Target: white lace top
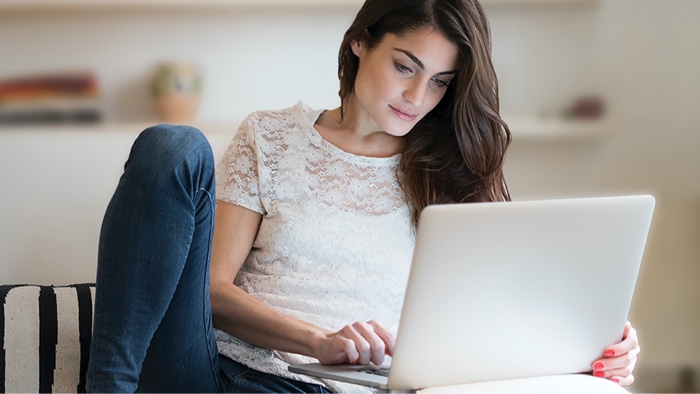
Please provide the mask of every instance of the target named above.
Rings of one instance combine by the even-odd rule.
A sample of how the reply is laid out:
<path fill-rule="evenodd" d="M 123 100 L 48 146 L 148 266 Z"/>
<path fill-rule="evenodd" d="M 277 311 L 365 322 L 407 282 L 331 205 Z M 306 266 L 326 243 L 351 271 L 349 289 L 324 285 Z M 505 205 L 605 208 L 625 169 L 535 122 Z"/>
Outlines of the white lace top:
<path fill-rule="evenodd" d="M 239 205 L 262 214 L 263 219 L 252 250 L 235 280 L 236 285 L 274 309 L 332 330 L 337 330 L 350 323 L 375 319 L 386 327 L 396 331 L 414 244 L 414 235 L 409 212 L 403 193 L 396 181 L 396 172 L 400 156 L 377 158 L 360 156 L 343 151 L 325 140 L 313 126 L 322 111 L 313 110 L 301 103 L 289 109 L 253 113 L 244 121 L 217 167 L 217 200 Z M 320 380 L 288 372 L 287 365 L 315 361 L 304 356 L 253 347 L 217 329 L 217 340 L 220 353 L 256 370 L 307 382 L 323 384 L 334 391 L 359 392 L 367 389 L 360 386 Z"/>

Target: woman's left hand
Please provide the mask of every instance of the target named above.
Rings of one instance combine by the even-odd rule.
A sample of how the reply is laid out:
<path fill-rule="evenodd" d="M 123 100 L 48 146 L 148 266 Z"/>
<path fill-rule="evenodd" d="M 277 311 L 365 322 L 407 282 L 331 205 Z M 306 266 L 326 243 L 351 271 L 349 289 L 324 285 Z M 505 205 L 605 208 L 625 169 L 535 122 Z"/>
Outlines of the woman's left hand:
<path fill-rule="evenodd" d="M 631 385 L 634 381 L 633 371 L 637 360 L 637 356 L 640 351 L 636 331 L 628 320 L 625 326 L 623 333 L 622 341 L 614 345 L 607 348 L 604 352 L 604 358 L 594 361 L 592 366 L 594 376 L 606 378 L 621 385 Z"/>

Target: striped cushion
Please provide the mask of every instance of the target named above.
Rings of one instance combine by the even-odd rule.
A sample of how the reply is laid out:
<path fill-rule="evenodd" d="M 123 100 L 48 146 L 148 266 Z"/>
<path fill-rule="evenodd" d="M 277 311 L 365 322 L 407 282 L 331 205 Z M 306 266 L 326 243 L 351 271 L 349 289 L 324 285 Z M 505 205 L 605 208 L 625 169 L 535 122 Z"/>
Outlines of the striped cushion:
<path fill-rule="evenodd" d="M 78 284 L 68 286 L 0 285 L 0 327 L 4 331 L 0 341 L 0 377 L 4 377 L 0 383 L 0 392 L 85 392 L 85 376 L 91 339 L 94 292 L 94 284 Z"/>

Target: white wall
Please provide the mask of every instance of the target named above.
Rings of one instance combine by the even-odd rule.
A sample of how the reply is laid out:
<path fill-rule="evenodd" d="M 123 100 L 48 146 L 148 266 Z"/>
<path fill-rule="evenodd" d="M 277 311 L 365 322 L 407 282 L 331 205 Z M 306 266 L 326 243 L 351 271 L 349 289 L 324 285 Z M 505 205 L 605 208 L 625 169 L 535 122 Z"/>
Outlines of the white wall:
<path fill-rule="evenodd" d="M 515 199 L 650 192 L 658 198 L 658 208 L 631 315 L 642 340 L 639 371 L 671 369 L 690 364 L 700 369 L 700 287 L 694 284 L 700 273 L 700 81 L 696 74 L 700 67 L 700 26 L 694 21 L 700 14 L 699 0 L 601 0 L 597 5 L 570 7 L 489 7 L 494 39 L 494 60 L 500 79 L 503 114 L 524 115 L 558 112 L 578 94 L 598 94 L 605 98 L 612 130 L 609 136 L 584 142 L 562 141 L 515 141 L 508 155 L 506 173 Z M 29 14 L 0 12 L 0 57 L 0 78 L 24 73 L 81 67 L 95 70 L 101 78 L 107 119 L 111 121 L 156 121 L 148 96 L 147 81 L 155 65 L 164 59 L 194 60 L 205 66 L 206 88 L 198 121 L 238 121 L 254 109 L 286 107 L 301 98 L 317 108 L 337 105 L 336 49 L 355 10 L 340 7 L 321 11 L 304 10 L 219 12 L 205 11 L 164 14 L 145 12 Z M 640 389 L 663 390 L 647 378 L 640 374 Z"/>
<path fill-rule="evenodd" d="M 662 197 L 699 198 L 700 192 L 698 150 L 700 146 L 700 79 L 697 75 L 700 65 L 700 47 L 693 42 L 700 32 L 693 18 L 700 15 L 700 2 L 689 0 L 608 0 L 595 7 L 577 9 L 511 11 L 492 14 L 495 43 L 495 61 L 502 79 L 505 112 L 512 111 L 537 113 L 566 105 L 573 94 L 593 92 L 605 96 L 611 123 L 615 126 L 611 135 L 602 141 L 585 145 L 515 146 L 511 153 L 509 169 L 512 188 L 528 195 L 552 184 L 556 191 L 578 193 L 595 188 L 622 191 L 650 191 Z M 537 177 L 526 176 L 526 171 L 537 171 Z"/>
<path fill-rule="evenodd" d="M 201 64 L 205 72 L 205 92 L 197 119 L 205 122 L 240 121 L 250 112 L 265 108 L 278 108 L 295 104 L 301 98 L 316 106 L 333 106 L 337 101 L 337 46 L 353 16 L 353 9 L 332 7 L 328 12 L 305 9 L 265 10 L 206 10 L 173 12 L 164 14 L 153 11 L 26 13 L 10 13 L 0 16 L 0 45 L 1 53 L 0 76 L 68 69 L 90 69 L 96 71 L 102 82 L 105 113 L 108 121 L 129 121 L 156 120 L 149 98 L 148 84 L 155 67 L 161 61 L 193 61 Z"/>

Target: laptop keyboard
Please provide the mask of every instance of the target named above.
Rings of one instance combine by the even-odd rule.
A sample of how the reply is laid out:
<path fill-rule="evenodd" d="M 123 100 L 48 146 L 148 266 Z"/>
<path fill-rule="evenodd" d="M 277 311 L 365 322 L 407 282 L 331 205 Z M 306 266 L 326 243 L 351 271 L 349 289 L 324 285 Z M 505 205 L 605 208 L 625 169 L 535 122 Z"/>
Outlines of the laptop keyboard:
<path fill-rule="evenodd" d="M 381 376 L 388 377 L 390 368 L 388 367 L 366 367 L 359 369 L 360 372 L 364 372 L 369 374 Z"/>

